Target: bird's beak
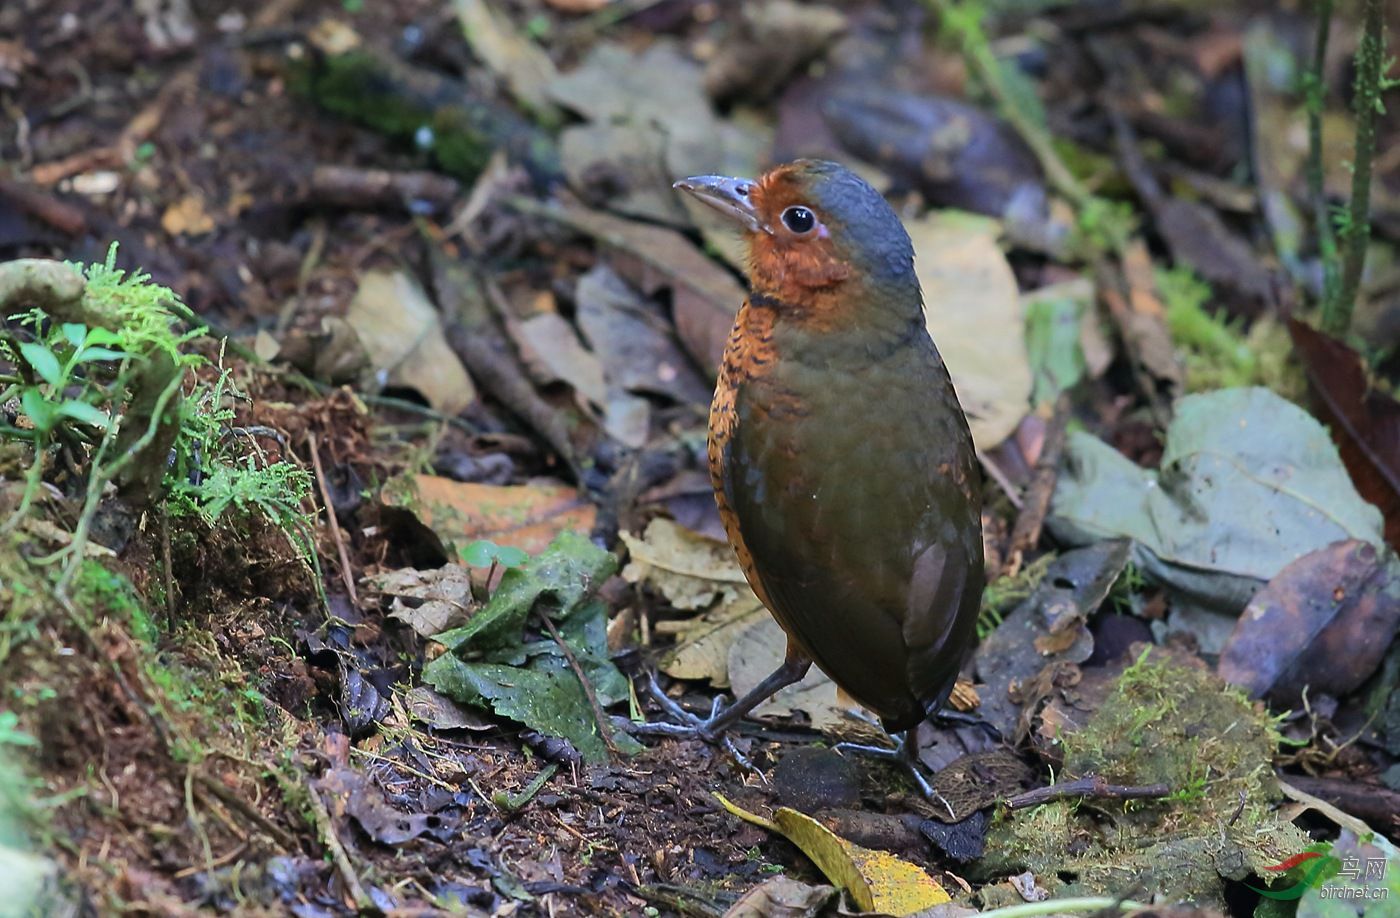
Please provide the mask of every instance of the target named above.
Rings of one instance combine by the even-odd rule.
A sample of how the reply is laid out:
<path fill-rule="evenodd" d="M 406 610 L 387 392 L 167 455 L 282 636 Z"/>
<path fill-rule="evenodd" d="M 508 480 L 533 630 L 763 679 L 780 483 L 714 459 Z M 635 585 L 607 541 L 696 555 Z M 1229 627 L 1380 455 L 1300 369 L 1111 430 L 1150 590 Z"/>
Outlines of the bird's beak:
<path fill-rule="evenodd" d="M 768 231 L 767 227 L 760 221 L 750 195 L 755 183 L 750 179 L 713 175 L 701 175 L 686 178 L 674 183 L 673 187 L 689 193 L 704 203 L 725 215 L 740 222 L 751 231 Z"/>

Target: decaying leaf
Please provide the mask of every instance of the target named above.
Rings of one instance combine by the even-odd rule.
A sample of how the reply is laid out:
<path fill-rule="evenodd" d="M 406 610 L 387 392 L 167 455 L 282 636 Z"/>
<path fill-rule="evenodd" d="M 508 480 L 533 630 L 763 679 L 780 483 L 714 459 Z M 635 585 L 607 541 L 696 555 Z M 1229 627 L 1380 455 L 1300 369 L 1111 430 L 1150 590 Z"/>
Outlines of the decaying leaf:
<path fill-rule="evenodd" d="M 607 651 L 605 606 L 591 597 L 599 584 L 615 570 L 616 558 L 577 533 L 563 532 L 540 554 L 506 572 L 487 605 L 464 626 L 435 636 L 448 649 L 423 668 L 423 680 L 448 697 L 517 721 L 547 735 L 566 738 L 588 762 L 606 761 L 609 750 L 583 685 L 559 646 L 548 636 L 526 642 L 523 631 L 533 610 L 552 617 L 600 703 L 606 707 L 629 697 L 628 683 L 612 662 Z M 619 751 L 634 752 L 641 748 L 631 737 L 618 732 L 610 738 Z"/>
<path fill-rule="evenodd" d="M 751 104 L 759 103 L 772 96 L 795 72 L 821 53 L 846 28 L 845 16 L 836 9 L 786 0 L 746 5 L 741 8 L 735 33 L 728 36 L 707 64 L 704 76 L 705 89 L 715 100 L 726 101 L 740 97 Z"/>
<path fill-rule="evenodd" d="M 1083 622 L 1099 608 L 1128 561 L 1129 549 L 1126 540 L 1105 541 L 1066 553 L 1052 563 L 1032 595 L 1020 605 L 976 648 L 975 663 L 978 675 L 986 684 L 978 714 L 1007 736 L 1024 737 L 1031 727 L 1030 717 L 1056 685 L 1057 668 L 1076 666 L 1088 659 L 1093 650 L 1093 640 Z"/>
<path fill-rule="evenodd" d="M 414 389 L 422 394 L 433 408 L 447 415 L 455 415 L 477 398 L 476 389 L 461 363 L 446 342 L 437 311 L 419 285 L 403 272 L 370 271 L 363 275 L 346 317 L 369 354 L 373 368 L 384 375 L 386 384 Z"/>
<path fill-rule="evenodd" d="M 942 887 L 920 867 L 886 852 L 869 849 L 842 839 L 813 818 L 787 807 L 779 807 L 771 821 L 741 808 L 717 793 L 716 798 L 728 812 L 747 822 L 781 834 L 799 847 L 834 885 L 846 891 L 858 909 L 896 916 L 906 916 L 951 901 Z"/>
<path fill-rule="evenodd" d="M 975 106 L 951 98 L 891 91 L 887 83 L 868 81 L 839 88 L 824 102 L 823 113 L 843 146 L 905 184 L 920 189 L 932 205 L 962 209 L 1001 218 L 1018 198 L 1031 200 L 1031 209 L 1044 210 L 1046 196 L 1037 159 L 1011 126 Z"/>
<path fill-rule="evenodd" d="M 1207 605 L 1232 613 L 1243 607 L 1255 590 L 1295 559 L 1341 539 L 1357 539 L 1378 546 L 1383 544 L 1381 513 L 1357 494 L 1325 429 L 1307 413 L 1264 388 L 1223 389 L 1181 399 L 1169 429 L 1159 472 L 1143 470 L 1103 442 L 1082 432 L 1071 433 L 1053 504 L 1052 531 L 1061 539 L 1077 545 L 1108 537 L 1129 536 L 1134 540 L 1133 559 L 1149 575 Z"/>
<path fill-rule="evenodd" d="M 924 218 L 905 222 L 915 248 L 915 267 L 923 291 L 928 328 L 950 372 L 979 450 L 992 448 L 1012 432 L 1029 409 L 1032 377 L 1025 341 L 1024 320 L 1015 277 L 997 242 L 996 222 L 963 214 L 936 212 Z"/>
<path fill-rule="evenodd" d="M 679 403 L 708 403 L 711 391 L 676 341 L 669 321 L 657 304 L 639 294 L 606 265 L 600 263 L 580 278 L 576 289 L 577 319 L 581 331 L 601 362 L 608 384 L 633 393 L 663 395 Z"/>
<path fill-rule="evenodd" d="M 745 892 L 724 914 L 724 918 L 810 918 L 823 913 L 827 906 L 834 905 L 840 894 L 836 888 L 826 885 L 812 885 L 784 876 L 776 876 Z"/>
<path fill-rule="evenodd" d="M 669 520 L 659 518 L 651 521 L 641 538 L 627 532 L 620 533 L 632 559 L 622 572 L 629 582 L 646 583 L 659 590 L 677 610 L 707 609 L 698 617 L 672 622 L 657 622 L 657 633 L 673 633 L 677 641 L 660 660 L 660 669 L 675 678 L 708 680 L 719 689 L 729 685 L 729 650 L 737 637 L 766 613 L 747 583 L 728 544 L 700 536 Z"/>
<path fill-rule="evenodd" d="M 596 355 L 584 347 L 573 327 L 564 317 L 554 312 L 544 312 L 513 324 L 512 331 L 520 350 L 522 361 L 535 377 L 544 382 L 565 382 L 596 408 L 601 408 L 606 404 L 608 395 L 602 366 Z"/>
<path fill-rule="evenodd" d="M 751 716 L 777 718 L 805 715 L 812 728 L 819 731 L 839 733 L 853 723 L 845 711 L 858 707 L 851 699 L 844 697 L 834 682 L 814 666 L 800 682 L 782 689 L 752 711 Z M 772 616 L 764 613 L 754 615 L 754 620 L 742 628 L 729 646 L 727 665 L 730 685 L 737 696 L 742 696 L 780 666 L 784 660 L 787 637 Z"/>
<path fill-rule="evenodd" d="M 463 623 L 477 604 L 472 596 L 470 574 L 467 568 L 455 563 L 431 570 L 405 568 L 373 575 L 369 579 L 382 595 L 392 598 L 389 617 L 403 622 L 426 638 Z"/>
<path fill-rule="evenodd" d="M 549 56 L 511 23 L 504 13 L 488 0 L 454 0 L 453 6 L 465 36 L 475 54 L 493 71 L 502 78 L 512 95 L 540 120 L 548 123 L 559 118 L 547 92 L 558 74 Z"/>
<path fill-rule="evenodd" d="M 596 518 L 597 506 L 582 498 L 576 489 L 558 482 L 543 480 L 531 484 L 502 486 L 456 481 L 435 475 L 405 474 L 385 485 L 381 496 L 386 504 L 411 510 L 446 543 L 462 546 L 479 539 L 487 539 L 531 553 L 541 551 L 559 532 L 567 530 L 590 531 Z"/>
<path fill-rule="evenodd" d="M 645 582 L 660 590 L 675 608 L 685 610 L 705 608 L 720 600 L 733 600 L 751 592 L 728 543 L 700 536 L 667 519 L 659 518 L 651 521 L 641 537 L 625 532 L 619 534 L 629 550 L 630 560 L 622 575 L 631 583 Z"/>
<path fill-rule="evenodd" d="M 496 724 L 473 709 L 459 703 L 425 686 L 416 686 L 406 694 L 405 699 L 410 715 L 416 720 L 436 729 L 461 729 L 479 731 L 494 729 Z"/>
<path fill-rule="evenodd" d="M 1341 697 L 1358 688 L 1378 667 L 1400 623 L 1400 564 L 1390 552 L 1378 552 L 1373 545 L 1352 540 L 1337 542 L 1292 561 L 1254 597 L 1242 613 L 1219 659 L 1219 674 L 1227 681 L 1243 688 L 1253 697 L 1268 697 L 1282 705 L 1298 704 L 1306 691 Z"/>
<path fill-rule="evenodd" d="M 1385 519 L 1387 540 L 1393 548 L 1400 550 L 1400 403 L 1375 386 L 1369 378 L 1362 357 L 1345 344 L 1297 320 L 1289 320 L 1288 327 L 1295 348 L 1302 358 L 1312 392 L 1324 409 L 1322 416 L 1331 428 L 1342 458 L 1362 496 L 1379 507 Z"/>
<path fill-rule="evenodd" d="M 604 243 L 613 254 L 612 263 L 619 272 L 649 296 L 666 287 L 671 290 L 675 323 L 681 341 L 706 372 L 713 373 L 718 368 L 735 315 L 745 296 L 745 291 L 732 274 L 710 259 L 682 234 L 666 228 L 633 222 L 616 216 L 576 206 L 568 210 L 568 221 Z"/>

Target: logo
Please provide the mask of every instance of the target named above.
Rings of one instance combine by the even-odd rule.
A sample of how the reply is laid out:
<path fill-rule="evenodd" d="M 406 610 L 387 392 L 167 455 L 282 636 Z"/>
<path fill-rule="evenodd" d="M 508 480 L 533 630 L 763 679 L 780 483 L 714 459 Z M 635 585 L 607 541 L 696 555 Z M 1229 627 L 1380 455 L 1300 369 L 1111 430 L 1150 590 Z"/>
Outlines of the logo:
<path fill-rule="evenodd" d="M 1308 889 L 1318 888 L 1323 899 L 1384 899 L 1390 891 L 1386 888 L 1369 886 L 1369 881 L 1384 881 L 1388 864 L 1385 857 L 1371 857 L 1361 858 L 1351 854 L 1341 858 L 1316 852 L 1302 852 L 1264 870 L 1286 872 L 1301 868 L 1301 877 L 1290 885 L 1271 889 L 1249 888 L 1265 898 L 1284 901 L 1300 899 Z M 1324 881 L 1335 877 L 1349 881 L 1347 885 L 1323 885 Z"/>
<path fill-rule="evenodd" d="M 1340 864 L 1335 858 L 1328 857 L 1316 852 L 1304 852 L 1293 856 L 1275 865 L 1267 866 L 1263 869 L 1279 872 L 1287 872 L 1304 864 L 1311 862 L 1300 880 L 1289 886 L 1276 889 L 1260 889 L 1252 886 L 1248 887 L 1265 898 L 1287 901 L 1299 899 L 1309 889 L 1318 883 L 1318 878 L 1328 866 L 1329 862 Z"/>

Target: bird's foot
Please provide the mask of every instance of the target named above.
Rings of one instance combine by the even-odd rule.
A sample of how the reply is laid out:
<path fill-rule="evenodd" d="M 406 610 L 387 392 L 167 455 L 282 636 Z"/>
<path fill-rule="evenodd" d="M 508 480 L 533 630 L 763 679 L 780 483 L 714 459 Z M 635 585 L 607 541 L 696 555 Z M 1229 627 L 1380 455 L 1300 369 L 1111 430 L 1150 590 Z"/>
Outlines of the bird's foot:
<path fill-rule="evenodd" d="M 725 716 L 722 696 L 714 698 L 709 716 L 703 718 L 687 710 L 665 693 L 658 684 L 654 673 L 648 671 L 647 676 L 649 691 L 671 720 L 642 723 L 626 722 L 625 729 L 634 736 L 664 736 L 697 739 L 712 745 L 719 745 L 745 770 L 759 773 L 755 765 L 742 753 L 738 750 L 733 741 L 723 730 L 733 719 Z"/>
<path fill-rule="evenodd" d="M 897 762 L 903 766 L 925 799 L 940 804 L 946 808 L 951 816 L 954 812 L 951 805 L 932 785 L 924 773 L 922 765 L 918 759 L 916 746 L 907 733 L 893 738 L 895 743 L 894 747 L 879 746 L 855 743 L 838 743 L 835 747 L 836 751 L 847 752 Z"/>

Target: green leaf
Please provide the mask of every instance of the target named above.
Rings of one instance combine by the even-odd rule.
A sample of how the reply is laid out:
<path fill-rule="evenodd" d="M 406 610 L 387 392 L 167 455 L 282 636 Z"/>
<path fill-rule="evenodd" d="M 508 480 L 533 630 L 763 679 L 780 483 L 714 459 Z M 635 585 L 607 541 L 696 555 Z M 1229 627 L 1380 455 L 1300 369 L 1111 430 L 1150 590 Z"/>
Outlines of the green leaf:
<path fill-rule="evenodd" d="M 89 362 L 99 360 L 119 360 L 127 356 L 124 352 L 103 347 L 91 346 L 82 349 L 75 359 L 79 363 Z"/>
<path fill-rule="evenodd" d="M 1092 296 L 1092 287 L 1073 281 L 1065 285 L 1035 293 L 1026 311 L 1026 346 L 1033 377 L 1032 404 L 1040 405 L 1054 400 L 1060 392 L 1070 389 L 1079 382 L 1086 370 L 1086 363 L 1080 340 L 1082 317 L 1088 305 L 1087 300 L 1079 294 L 1082 290 Z"/>
<path fill-rule="evenodd" d="M 589 762 L 606 759 L 608 750 L 583 686 L 557 643 L 548 636 L 526 643 L 523 632 L 529 615 L 543 602 L 542 612 L 559 622 L 560 637 L 570 649 L 601 704 L 613 704 L 628 698 L 628 683 L 607 654 L 605 605 L 587 599 L 600 583 L 616 569 L 616 559 L 579 533 L 563 532 L 543 552 L 506 573 L 488 604 L 465 626 L 438 635 L 435 639 L 451 648 L 423 668 L 423 680 L 453 699 L 490 710 L 547 734 L 567 738 Z M 462 552 L 468 563 L 481 558 L 486 549 L 475 543 Z M 618 734 L 613 742 L 627 752 L 640 748 L 630 737 Z"/>
<path fill-rule="evenodd" d="M 54 387 L 60 386 L 63 380 L 61 367 L 57 358 L 49 348 L 42 344 L 35 342 L 20 342 L 19 348 L 23 357 L 40 377 Z"/>
<path fill-rule="evenodd" d="M 597 719 L 576 674 L 553 641 L 530 645 L 531 654 L 525 667 L 496 662 L 467 662 L 450 653 L 441 655 L 424 668 L 423 680 L 444 694 L 461 702 L 488 709 L 546 734 L 568 739 L 588 762 L 606 761 L 609 749 L 599 731 Z M 574 653 L 603 706 L 627 698 L 627 681 L 606 656 L 606 626 L 603 604 L 592 601 L 567 620 L 560 634 Z M 631 754 L 642 748 L 631 736 L 614 731 L 613 741 L 623 753 Z"/>
<path fill-rule="evenodd" d="M 103 430 L 107 429 L 111 421 L 110 414 L 84 402 L 73 400 L 68 400 L 59 405 L 56 414 L 60 416 L 65 416 L 81 422 L 95 426 Z"/>
<path fill-rule="evenodd" d="M 501 566 L 508 568 L 520 567 L 529 557 L 528 553 L 518 547 L 510 546 L 499 546 L 496 555 L 496 559 Z"/>
<path fill-rule="evenodd" d="M 1134 538 L 1133 559 L 1147 574 L 1220 611 L 1237 612 L 1262 582 L 1272 579 L 1287 563 L 1338 540 L 1353 538 L 1384 546 L 1381 513 L 1358 495 L 1325 427 L 1300 408 L 1264 388 L 1234 388 L 1181 398 L 1169 429 L 1159 472 L 1142 469 L 1104 442 L 1080 431 L 1070 434 L 1065 462 L 1053 500 L 1051 525 L 1056 537 L 1075 545 L 1120 536 Z"/>
<path fill-rule="evenodd" d="M 56 421 L 55 406 L 44 398 L 37 388 L 30 387 L 23 390 L 21 397 L 21 405 L 24 411 L 39 432 L 46 433 L 52 430 Z"/>
<path fill-rule="evenodd" d="M 82 346 L 85 342 L 87 331 L 86 326 L 82 323 L 63 323 L 61 327 L 62 332 L 65 337 L 73 347 L 78 348 Z"/>
<path fill-rule="evenodd" d="M 469 649 L 480 652 L 521 646 L 523 624 L 538 600 L 551 600 L 562 614 L 584 599 L 600 582 L 616 570 L 616 558 L 580 534 L 566 531 L 562 533 L 542 552 L 517 568 L 507 571 L 485 608 L 466 625 L 438 635 L 434 639 L 455 651 Z"/>
<path fill-rule="evenodd" d="M 98 327 L 94 327 L 88 331 L 85 339 L 83 343 L 87 345 L 121 344 L 122 340 L 121 336 L 116 333 L 104 328 Z"/>
<path fill-rule="evenodd" d="M 466 564 L 473 567 L 488 567 L 497 556 L 499 548 L 495 543 L 488 540 L 477 540 L 459 550 L 459 555 Z"/>

